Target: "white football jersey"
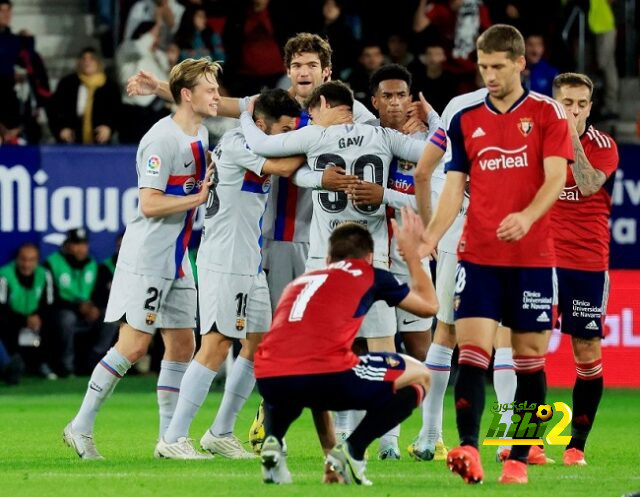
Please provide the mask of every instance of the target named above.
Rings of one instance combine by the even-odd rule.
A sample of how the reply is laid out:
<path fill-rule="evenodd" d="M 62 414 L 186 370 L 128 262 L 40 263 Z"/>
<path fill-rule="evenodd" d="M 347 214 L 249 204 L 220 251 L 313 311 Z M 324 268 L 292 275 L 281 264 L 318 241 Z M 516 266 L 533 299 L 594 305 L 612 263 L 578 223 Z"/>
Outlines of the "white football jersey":
<path fill-rule="evenodd" d="M 271 175 L 262 175 L 262 169 L 266 159 L 255 154 L 249 149 L 240 128 L 235 128 L 225 133 L 213 151 L 213 158 L 216 168 L 214 183 L 216 188 L 211 189 L 205 212 L 205 217 L 201 243 L 198 251 L 197 262 L 198 267 L 225 273 L 244 275 L 255 275 L 262 271 L 261 263 L 262 236 L 261 229 L 267 198 L 271 183 Z"/>
<path fill-rule="evenodd" d="M 383 187 L 388 183 L 389 167 L 394 156 L 404 160 L 417 162 L 426 143 L 411 138 L 394 130 L 362 124 L 337 125 L 326 128 L 312 125 L 293 132 L 268 137 L 256 126 L 248 113 L 242 113 L 241 124 L 247 141 L 253 151 L 269 157 L 305 154 L 312 170 L 320 172 L 329 167 L 338 166 L 343 167 L 347 173 L 355 175 L 366 181 L 374 182 Z M 314 190 L 312 194 L 313 202 L 313 212 L 311 224 L 309 258 L 326 258 L 329 236 L 335 227 L 346 222 L 355 222 L 367 227 L 373 236 L 375 245 L 374 260 L 388 267 L 388 232 L 384 204 L 357 206 L 347 199 L 346 193 Z"/>
<path fill-rule="evenodd" d="M 461 108 L 466 107 L 475 103 L 483 103 L 488 92 L 486 88 L 481 89 L 455 97 L 448 103 L 444 110 L 441 118 L 442 124 L 439 131 L 444 134 L 448 128 L 453 117 L 459 112 Z M 461 209 L 453 223 L 445 233 L 438 244 L 438 250 L 444 251 L 453 254 L 457 253 L 457 246 L 463 230 L 469 203 L 468 189 L 466 189 Z M 445 165 L 451 158 L 451 147 L 448 139 L 445 153 L 432 175 L 432 190 L 433 208 L 435 212 L 435 203 L 440 197 L 446 176 L 444 169 Z"/>
<path fill-rule="evenodd" d="M 282 241 L 309 242 L 309 232 L 312 214 L 312 190 L 298 187 L 288 178 L 274 176 L 265 214 L 263 228 L 263 234 L 267 239 Z M 362 123 L 374 118 L 373 114 L 360 102 L 355 100 L 353 110 L 354 121 Z M 297 128 L 299 129 L 311 123 L 307 112 L 303 111 L 297 122 Z"/>
<path fill-rule="evenodd" d="M 191 136 L 183 132 L 170 115 L 156 123 L 143 137 L 138 147 L 136 161 L 139 188 L 152 188 L 173 196 L 184 196 L 196 193 L 206 173 L 206 157 L 205 152 L 208 148 L 208 132 L 204 126 L 200 125 L 196 136 Z M 136 217 L 127 225 L 118 257 L 117 264 L 132 273 L 158 276 L 170 279 L 178 278 L 191 273 L 191 266 L 186 255 L 195 215 L 197 209 L 161 217 L 144 217 L 139 205 Z"/>

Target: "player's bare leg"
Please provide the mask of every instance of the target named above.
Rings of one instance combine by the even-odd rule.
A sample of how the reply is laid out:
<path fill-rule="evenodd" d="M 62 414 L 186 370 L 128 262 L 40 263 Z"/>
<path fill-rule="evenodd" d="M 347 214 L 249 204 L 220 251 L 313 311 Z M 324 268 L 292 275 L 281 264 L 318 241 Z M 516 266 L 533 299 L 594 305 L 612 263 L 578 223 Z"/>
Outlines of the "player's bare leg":
<path fill-rule="evenodd" d="M 456 327 L 459 349 L 458 372 L 455 388 L 455 396 L 456 418 L 460 440 L 460 446 L 450 451 L 447 457 L 447 464 L 450 470 L 458 474 L 468 483 L 481 483 L 484 477 L 483 470 L 478 450 L 480 423 L 485 401 L 485 390 L 484 378 L 490 362 L 494 338 L 498 323 L 491 319 L 474 317 L 456 320 Z"/>
<path fill-rule="evenodd" d="M 563 459 L 564 465 L 587 465 L 584 455 L 586 441 L 593 424 L 602 395 L 603 389 L 603 376 L 601 342 L 600 338 L 586 338 L 572 337 L 572 345 L 576 366 L 577 376 L 573 391 L 573 401 L 572 438 L 564 453 Z"/>
<path fill-rule="evenodd" d="M 546 380 L 544 371 L 545 361 L 545 355 L 548 343 L 548 332 L 533 332 L 517 330 L 512 330 L 512 343 L 514 354 L 514 361 L 517 377 L 517 387 L 514 402 L 519 403 L 525 401 L 532 403 L 545 404 Z M 527 483 L 527 461 L 529 456 L 530 446 L 516 445 L 511 448 L 509 457 L 505 462 L 500 480 L 503 483 Z"/>
<path fill-rule="evenodd" d="M 450 375 L 452 354 L 456 344 L 455 326 L 438 320 L 433 341 L 427 353 L 425 364 L 431 374 L 431 387 L 422 404 L 422 426 L 418 436 L 408 448 L 409 453 L 415 460 L 445 460 L 447 450 L 442 441 L 443 402 Z"/>
<path fill-rule="evenodd" d="M 509 404 L 513 401 L 517 384 L 513 362 L 513 355 L 511 343 L 511 329 L 502 326 L 498 326 L 494 343 L 495 354 L 493 372 L 493 382 L 494 388 L 497 398 L 498 404 Z M 511 445 L 505 444 L 498 447 L 496 457 L 498 461 L 503 461 L 507 458 Z M 502 414 L 502 420 L 510 424 L 513 410 L 509 409 Z"/>
<path fill-rule="evenodd" d="M 81 406 L 75 417 L 64 429 L 63 438 L 66 444 L 73 448 L 82 459 L 104 459 L 96 449 L 93 439 L 93 435 L 95 420 L 102 405 L 113 391 L 119 381 L 133 364 L 146 354 L 152 338 L 151 334 L 139 331 L 123 322 L 120 326 L 118 342 L 94 368 Z"/>
<path fill-rule="evenodd" d="M 431 343 L 431 330 L 424 330 L 426 331 L 412 332 L 404 332 L 400 334 L 407 354 L 416 359 L 423 364 L 426 360 L 427 352 Z"/>

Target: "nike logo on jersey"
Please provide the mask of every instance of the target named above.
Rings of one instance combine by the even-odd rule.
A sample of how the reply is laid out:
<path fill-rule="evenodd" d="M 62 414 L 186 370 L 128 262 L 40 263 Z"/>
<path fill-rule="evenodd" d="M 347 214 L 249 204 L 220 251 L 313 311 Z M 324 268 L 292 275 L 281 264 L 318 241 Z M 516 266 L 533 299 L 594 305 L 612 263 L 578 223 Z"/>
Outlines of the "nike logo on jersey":
<path fill-rule="evenodd" d="M 409 320 L 405 319 L 402 320 L 403 325 L 408 325 L 419 321 L 419 319 Z"/>
<path fill-rule="evenodd" d="M 473 132 L 472 137 L 472 138 L 476 138 L 481 137 L 486 135 L 485 131 L 480 127 L 479 127 Z"/>
<path fill-rule="evenodd" d="M 189 161 L 191 162 L 185 163 L 182 165 L 186 168 L 192 165 L 190 164 L 193 164 L 193 161 Z"/>
<path fill-rule="evenodd" d="M 596 331 L 599 329 L 597 324 L 593 319 L 592 321 L 588 323 L 585 327 L 586 330 Z"/>
<path fill-rule="evenodd" d="M 544 311 L 537 317 L 536 321 L 539 322 L 550 322 L 550 319 L 546 311 Z"/>

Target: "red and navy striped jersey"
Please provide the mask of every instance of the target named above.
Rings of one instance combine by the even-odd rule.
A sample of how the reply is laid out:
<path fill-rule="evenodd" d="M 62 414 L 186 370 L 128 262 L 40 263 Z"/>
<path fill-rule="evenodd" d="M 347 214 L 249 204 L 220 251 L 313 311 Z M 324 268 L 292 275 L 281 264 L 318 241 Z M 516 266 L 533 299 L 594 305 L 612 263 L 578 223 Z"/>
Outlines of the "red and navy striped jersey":
<path fill-rule="evenodd" d="M 408 286 L 398 281 L 390 272 L 373 267 L 363 259 L 348 259 L 330 265 L 326 268 L 306 273 L 287 285 L 276 309 L 270 331 L 266 334 L 258 348 L 254 364 L 256 378 L 338 372 L 347 370 L 358 364 L 358 358 L 350 349 L 366 313 L 376 300 L 383 300 L 392 307 L 401 302 L 409 293 Z"/>
<path fill-rule="evenodd" d="M 618 166 L 619 158 L 616 143 L 608 134 L 589 126 L 580 139 L 587 159 L 592 166 L 604 173 L 607 179 L 603 186 L 594 194 L 586 197 L 581 194 L 575 180 L 572 169 L 568 167 L 566 186 L 551 211 L 551 224 L 557 259 L 557 267 L 589 271 L 603 271 L 608 269 L 610 237 L 609 220 L 611 208 L 611 201 L 615 172 Z M 574 167 L 579 167 L 579 156 Z"/>
<path fill-rule="evenodd" d="M 511 213 L 520 212 L 531 203 L 545 179 L 543 160 L 549 157 L 560 157 L 572 162 L 574 155 L 565 111 L 561 104 L 548 97 L 526 90 L 507 112 L 501 113 L 494 107 L 489 97 L 469 101 L 461 100 L 461 105 L 446 124 L 451 156 L 444 169 L 447 173 L 454 171 L 468 174 L 470 181 L 470 202 L 465 225 L 458 247 L 458 259 L 485 265 L 523 267 L 553 267 L 556 261 L 550 227 L 550 212 L 546 213 L 532 225 L 527 235 L 517 242 L 506 242 L 498 239 L 496 231 L 502 220 Z"/>

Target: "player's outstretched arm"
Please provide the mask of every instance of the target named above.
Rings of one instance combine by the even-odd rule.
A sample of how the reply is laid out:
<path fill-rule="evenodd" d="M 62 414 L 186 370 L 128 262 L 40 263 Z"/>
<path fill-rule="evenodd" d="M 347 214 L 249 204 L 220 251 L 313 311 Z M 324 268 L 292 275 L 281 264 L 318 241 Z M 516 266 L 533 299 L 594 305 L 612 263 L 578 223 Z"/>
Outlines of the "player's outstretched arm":
<path fill-rule="evenodd" d="M 214 170 L 213 166 L 209 166 L 202 184 L 199 191 L 195 194 L 182 197 L 166 195 L 163 191 L 147 187 L 141 188 L 139 192 L 139 199 L 141 212 L 146 217 L 165 217 L 170 215 L 187 211 L 197 207 L 207 201 L 209 193 L 211 178 Z"/>
<path fill-rule="evenodd" d="M 430 142 L 425 147 L 417 165 L 414 177 L 415 194 L 418 211 L 425 226 L 430 222 L 432 213 L 431 198 L 431 176 L 437 165 L 444 155 L 445 150 Z"/>
<path fill-rule="evenodd" d="M 423 227 L 419 216 L 405 206 L 402 210 L 402 224 L 400 228 L 395 219 L 391 220 L 395 236 L 397 240 L 398 248 L 407 264 L 411 281 L 411 288 L 409 293 L 397 306 L 413 314 L 424 317 L 429 317 L 436 314 L 439 306 L 434 287 L 430 277 L 424 270 L 418 250 Z"/>
<path fill-rule="evenodd" d="M 497 237 L 502 240 L 508 242 L 517 241 L 524 237 L 528 232 L 532 224 L 547 212 L 558 198 L 564 187 L 566 181 L 567 159 L 562 157 L 552 156 L 544 159 L 544 163 L 545 180 L 533 199 L 529 205 L 523 211 L 508 214 L 500 223 L 497 230 Z"/>
<path fill-rule="evenodd" d="M 421 252 L 425 255 L 433 253 L 437 247 L 438 243 L 452 224 L 459 212 L 464 199 L 464 192 L 466 184 L 466 174 L 458 171 L 449 171 L 446 176 L 445 183 L 433 216 L 427 227 L 424 231 L 422 235 L 423 246 Z"/>
<path fill-rule="evenodd" d="M 291 177 L 300 167 L 300 166 L 306 162 L 306 156 L 300 155 L 289 157 L 268 159 L 264 164 L 262 168 L 262 174 L 271 174 L 284 177 Z"/>
<path fill-rule="evenodd" d="M 128 79 L 126 88 L 128 96 L 139 96 L 154 95 L 167 101 L 174 102 L 168 81 L 160 80 L 152 73 L 142 70 Z M 241 111 L 240 100 L 236 98 L 226 97 L 221 97 L 218 106 L 217 116 L 239 118 Z"/>
<path fill-rule="evenodd" d="M 250 113 L 248 112 L 242 112 L 240 119 L 243 134 L 247 143 L 253 152 L 264 157 L 285 157 L 294 155 L 305 154 L 310 146 L 315 143 L 323 130 L 317 126 L 308 126 L 291 132 L 272 135 L 266 135 L 261 129 L 257 127 Z"/>

